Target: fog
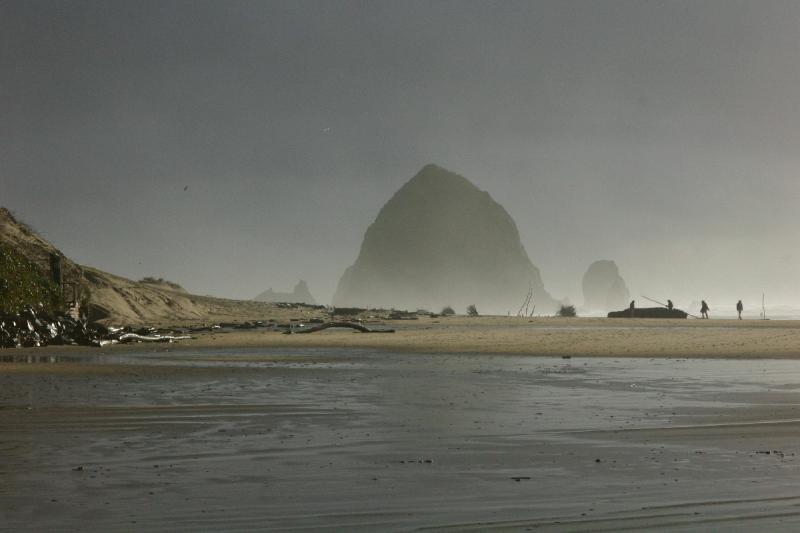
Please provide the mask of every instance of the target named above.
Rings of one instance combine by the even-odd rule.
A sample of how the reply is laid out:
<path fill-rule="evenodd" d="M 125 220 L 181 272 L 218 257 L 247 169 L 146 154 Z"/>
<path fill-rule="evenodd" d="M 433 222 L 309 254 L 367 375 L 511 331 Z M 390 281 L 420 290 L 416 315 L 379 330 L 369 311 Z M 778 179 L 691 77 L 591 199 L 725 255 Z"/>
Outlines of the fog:
<path fill-rule="evenodd" d="M 426 163 L 436 163 L 466 177 L 504 206 L 517 223 L 523 244 L 552 296 L 582 303 L 581 277 L 594 259 L 614 259 L 634 298 L 644 294 L 686 305 L 704 297 L 715 310 L 743 299 L 747 310 L 760 304 L 762 291 L 771 305 L 800 303 L 797 205 L 800 200 L 800 4 L 793 2 L 698 1 L 408 2 L 36 2 L 0 1 L 0 201 L 75 260 L 132 278 L 153 275 L 179 282 L 192 292 L 248 299 L 269 287 L 288 292 L 301 277 L 319 302 L 329 302 L 342 272 L 355 261 L 363 235 L 383 204 Z"/>

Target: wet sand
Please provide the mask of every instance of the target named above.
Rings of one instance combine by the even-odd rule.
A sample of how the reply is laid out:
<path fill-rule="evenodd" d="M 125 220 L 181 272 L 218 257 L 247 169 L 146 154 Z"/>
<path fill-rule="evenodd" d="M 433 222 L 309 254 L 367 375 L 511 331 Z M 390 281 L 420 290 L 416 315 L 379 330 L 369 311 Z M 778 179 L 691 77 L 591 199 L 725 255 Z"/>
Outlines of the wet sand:
<path fill-rule="evenodd" d="M 795 488 L 800 459 L 800 362 L 789 360 L 735 360 L 666 358 L 536 357 L 482 354 L 410 353 L 338 347 L 209 347 L 200 339 L 193 345 L 116 350 L 49 350 L 32 362 L 0 363 L 0 524 L 13 531 L 206 530 L 316 530 L 381 531 L 422 529 L 591 531 L 656 528 L 679 530 L 792 530 L 800 526 L 800 492 Z M 279 336 L 287 342 L 313 336 Z M 11 350 L 22 362 L 30 355 Z"/>

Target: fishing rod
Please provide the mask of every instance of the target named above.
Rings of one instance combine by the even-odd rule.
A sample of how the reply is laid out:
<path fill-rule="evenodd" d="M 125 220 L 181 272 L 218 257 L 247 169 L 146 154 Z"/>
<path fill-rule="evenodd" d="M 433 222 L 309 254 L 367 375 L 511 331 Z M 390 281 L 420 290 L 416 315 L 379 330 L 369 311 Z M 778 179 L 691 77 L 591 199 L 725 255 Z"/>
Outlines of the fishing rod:
<path fill-rule="evenodd" d="M 644 295 L 640 295 L 644 298 L 650 301 L 658 304 L 664 307 L 669 308 L 669 306 L 668 305 L 664 303 Z M 700 318 L 688 312 L 686 314 L 696 319 Z"/>
<path fill-rule="evenodd" d="M 644 298 L 650 301 L 658 304 L 664 307 L 667 307 L 668 309 L 668 305 L 664 303 L 649 297 L 644 295 L 640 295 Z"/>

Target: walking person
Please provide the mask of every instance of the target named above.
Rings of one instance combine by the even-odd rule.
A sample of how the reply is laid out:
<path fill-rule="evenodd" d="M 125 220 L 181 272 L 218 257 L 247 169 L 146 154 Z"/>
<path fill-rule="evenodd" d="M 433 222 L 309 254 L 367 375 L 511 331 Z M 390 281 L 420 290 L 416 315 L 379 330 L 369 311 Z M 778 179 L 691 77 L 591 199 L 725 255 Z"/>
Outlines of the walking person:
<path fill-rule="evenodd" d="M 737 303 L 736 307 L 738 314 L 738 319 L 741 320 L 742 320 L 743 305 L 741 300 L 740 299 Z"/>
<path fill-rule="evenodd" d="M 705 319 L 708 319 L 708 312 L 710 309 L 708 305 L 705 300 L 701 300 L 701 317 Z"/>

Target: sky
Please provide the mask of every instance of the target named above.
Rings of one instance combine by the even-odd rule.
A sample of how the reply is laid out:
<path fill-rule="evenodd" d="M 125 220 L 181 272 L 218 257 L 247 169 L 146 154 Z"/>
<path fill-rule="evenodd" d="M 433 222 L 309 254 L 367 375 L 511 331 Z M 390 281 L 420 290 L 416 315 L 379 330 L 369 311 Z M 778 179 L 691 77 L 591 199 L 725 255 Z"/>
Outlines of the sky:
<path fill-rule="evenodd" d="M 800 251 L 797 226 L 800 181 L 800 3 L 792 1 L 443 1 L 97 1 L 49 2 L 0 0 L 0 201 L 74 260 L 131 278 L 165 277 L 196 293 L 247 299 L 268 288 L 288 292 L 301 277 L 320 302 L 330 301 L 341 273 L 355 260 L 365 231 L 390 196 L 428 162 L 464 175 L 505 207 L 517 223 L 523 244 L 552 295 L 582 304 L 581 277 L 594 259 L 615 259 L 634 297 L 645 295 L 687 305 L 704 297 L 713 308 L 732 307 L 740 297 L 748 310 L 760 305 L 762 291 L 771 304 L 800 304 Z"/>

